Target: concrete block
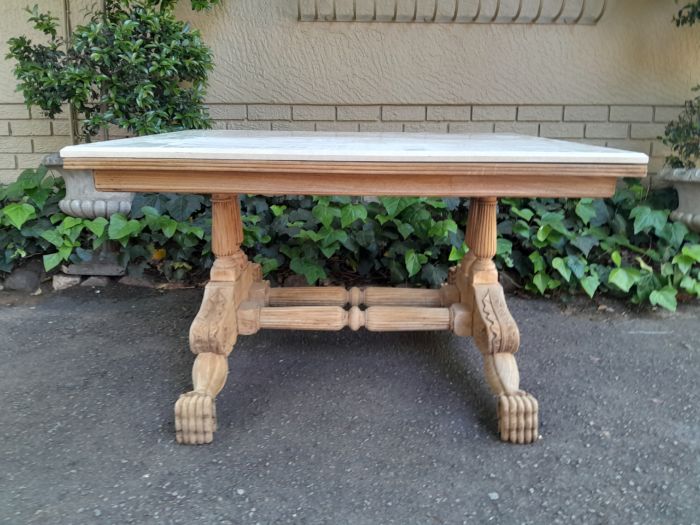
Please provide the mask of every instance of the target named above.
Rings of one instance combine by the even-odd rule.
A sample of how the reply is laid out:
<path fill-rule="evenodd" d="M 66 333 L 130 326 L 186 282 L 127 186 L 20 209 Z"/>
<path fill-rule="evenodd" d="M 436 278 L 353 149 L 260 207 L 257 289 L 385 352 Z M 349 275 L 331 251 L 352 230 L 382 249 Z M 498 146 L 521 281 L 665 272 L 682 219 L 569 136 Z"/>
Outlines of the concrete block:
<path fill-rule="evenodd" d="M 631 126 L 631 138 L 636 139 L 656 139 L 659 137 L 664 135 L 665 131 L 665 124 L 637 124 L 633 123 Z"/>
<path fill-rule="evenodd" d="M 9 154 L 0 154 L 0 169 L 13 169 L 17 167 L 15 159 L 15 155 Z"/>
<path fill-rule="evenodd" d="M 316 122 L 316 131 L 326 131 L 349 132 L 355 132 L 359 131 L 359 123 L 355 122 L 334 122 L 325 121 L 321 122 Z"/>
<path fill-rule="evenodd" d="M 562 121 L 563 115 L 563 106 L 549 105 L 535 105 L 533 106 L 519 106 L 517 112 L 517 120 L 522 121 L 547 121 L 558 122 Z"/>
<path fill-rule="evenodd" d="M 654 121 L 665 124 L 674 120 L 678 117 L 683 110 L 683 106 L 656 106 L 654 110 Z"/>
<path fill-rule="evenodd" d="M 539 125 L 536 123 L 514 122 L 496 122 L 495 127 L 495 133 L 512 133 L 525 135 L 538 136 L 539 130 Z"/>
<path fill-rule="evenodd" d="M 68 120 L 60 120 L 55 120 L 51 122 L 51 134 L 57 136 L 70 136 L 70 125 Z"/>
<path fill-rule="evenodd" d="M 16 155 L 17 161 L 17 168 L 23 169 L 30 168 L 38 168 L 46 155 L 46 153 L 41 153 L 21 154 L 21 153 Z"/>
<path fill-rule="evenodd" d="M 470 134 L 487 133 L 494 133 L 494 122 L 467 122 L 465 123 L 450 123 L 448 131 L 451 133 L 466 133 Z"/>
<path fill-rule="evenodd" d="M 448 122 L 408 122 L 403 125 L 403 130 L 406 132 L 414 132 L 437 133 L 447 133 L 448 129 Z"/>
<path fill-rule="evenodd" d="M 654 108 L 651 106 L 611 106 L 609 120 L 612 122 L 651 122 L 653 119 Z"/>
<path fill-rule="evenodd" d="M 13 136 L 51 136 L 51 125 L 49 120 L 12 120 L 10 123 L 10 134 Z"/>
<path fill-rule="evenodd" d="M 245 105 L 239 104 L 210 104 L 208 107 L 210 117 L 214 120 L 244 120 L 247 116 L 247 109 Z"/>
<path fill-rule="evenodd" d="M 285 131 L 315 131 L 315 122 L 298 121 L 272 121 L 272 130 Z"/>
<path fill-rule="evenodd" d="M 472 121 L 512 121 L 516 120 L 517 108 L 516 106 L 473 106 L 472 111 Z"/>
<path fill-rule="evenodd" d="M 39 137 L 33 139 L 33 151 L 36 153 L 51 153 L 59 151 L 63 147 L 69 145 L 70 141 L 69 137 Z"/>
<path fill-rule="evenodd" d="M 30 114 L 28 108 L 23 104 L 0 104 L 0 118 L 5 119 L 30 119 Z"/>
<path fill-rule="evenodd" d="M 335 121 L 336 111 L 335 106 L 296 105 L 292 107 L 292 120 L 313 121 Z"/>
<path fill-rule="evenodd" d="M 267 121 L 227 121 L 227 129 L 236 130 L 271 130 L 271 122 Z"/>
<path fill-rule="evenodd" d="M 248 120 L 291 120 L 291 106 L 287 105 L 267 105 L 255 104 L 253 105 L 248 105 Z"/>
<path fill-rule="evenodd" d="M 471 120 L 471 114 L 472 110 L 471 106 L 451 106 L 427 106 L 427 120 L 432 121 L 467 121 Z"/>
<path fill-rule="evenodd" d="M 650 155 L 651 151 L 651 141 L 647 140 L 637 140 L 623 139 L 621 140 L 610 140 L 606 141 L 606 146 L 613 148 L 637 152 L 647 154 L 645 155 Z"/>
<path fill-rule="evenodd" d="M 32 140 L 28 137 L 0 137 L 0 153 L 30 153 L 32 150 Z"/>
<path fill-rule="evenodd" d="M 364 131 L 369 132 L 403 132 L 403 124 L 399 122 L 359 122 L 359 128 L 362 133 Z"/>
<path fill-rule="evenodd" d="M 601 122 L 608 121 L 609 109 L 607 106 L 592 106 L 566 106 L 564 110 L 564 121 Z"/>
<path fill-rule="evenodd" d="M 623 123 L 600 123 L 598 124 L 586 124 L 585 135 L 586 138 L 624 139 L 628 137 L 629 128 L 629 124 Z"/>
<path fill-rule="evenodd" d="M 387 121 L 424 121 L 426 118 L 426 106 L 395 106 L 391 105 L 382 107 L 382 120 Z"/>
<path fill-rule="evenodd" d="M 375 121 L 380 119 L 381 113 L 381 107 L 377 105 L 371 106 L 337 106 L 337 120 L 342 121 Z"/>
<path fill-rule="evenodd" d="M 563 138 L 567 139 L 576 138 L 582 138 L 584 135 L 584 125 L 577 123 L 540 123 L 540 136 L 548 138 L 556 138 L 554 139 Z"/>

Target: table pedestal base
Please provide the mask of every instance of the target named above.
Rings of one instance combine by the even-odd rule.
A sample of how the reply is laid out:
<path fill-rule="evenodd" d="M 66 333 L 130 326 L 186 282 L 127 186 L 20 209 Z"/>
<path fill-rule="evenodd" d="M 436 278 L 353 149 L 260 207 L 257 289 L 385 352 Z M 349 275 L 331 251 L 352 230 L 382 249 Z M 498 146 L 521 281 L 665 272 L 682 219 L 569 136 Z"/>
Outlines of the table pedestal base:
<path fill-rule="evenodd" d="M 460 336 L 472 336 L 483 357 L 485 376 L 498 401 L 499 434 L 502 440 L 513 443 L 532 443 L 538 439 L 538 404 L 534 397 L 519 389 L 519 373 L 514 355 L 519 346 L 519 331 L 507 307 L 492 258 L 496 251 L 496 200 L 488 198 L 472 199 L 466 237 L 470 252 L 458 266 L 452 269 L 449 282 L 438 290 L 402 289 L 374 287 L 345 289 L 341 287 L 273 289 L 262 279 L 259 265 L 249 262 L 239 248 L 242 237 L 237 197 L 227 195 L 214 197 L 213 251 L 217 257 L 199 312 L 190 330 L 190 348 L 197 355 L 193 369 L 193 390 L 181 396 L 175 406 L 176 441 L 186 444 L 211 443 L 216 426 L 215 396 L 223 389 L 228 371 L 227 358 L 238 336 L 253 334 L 262 329 L 333 330 L 364 328 L 371 331 L 449 330 Z"/>

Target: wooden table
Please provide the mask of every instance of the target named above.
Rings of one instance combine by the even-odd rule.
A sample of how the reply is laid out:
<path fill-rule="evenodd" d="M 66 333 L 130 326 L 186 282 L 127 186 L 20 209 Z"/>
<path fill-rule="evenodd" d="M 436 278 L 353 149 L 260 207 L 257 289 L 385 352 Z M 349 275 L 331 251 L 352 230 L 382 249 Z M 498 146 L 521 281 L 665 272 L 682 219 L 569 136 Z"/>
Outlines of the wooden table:
<path fill-rule="evenodd" d="M 519 330 L 508 310 L 493 259 L 496 252 L 496 211 L 497 197 L 611 197 L 619 177 L 645 177 L 648 158 L 644 154 L 518 135 L 450 135 L 424 134 L 208 131 L 188 131 L 67 147 L 61 150 L 65 169 L 91 169 L 97 190 L 135 192 L 173 192 L 213 194 L 212 248 L 216 258 L 199 312 L 190 329 L 190 349 L 196 356 L 193 367 L 193 390 L 180 396 L 175 405 L 176 441 L 194 445 L 212 442 L 216 426 L 215 398 L 226 382 L 229 355 L 239 335 L 255 334 L 260 328 L 310 330 L 367 329 L 371 331 L 449 330 L 460 336 L 472 336 L 484 359 L 485 377 L 497 398 L 500 439 L 514 443 L 531 443 L 538 438 L 538 403 L 533 396 L 520 389 L 518 368 L 514 356 L 519 346 Z M 271 288 L 262 278 L 259 265 L 250 262 L 240 248 L 243 237 L 238 194 L 271 194 L 443 196 L 471 197 L 466 235 L 469 254 L 452 270 L 450 282 L 437 290 L 339 287 Z"/>

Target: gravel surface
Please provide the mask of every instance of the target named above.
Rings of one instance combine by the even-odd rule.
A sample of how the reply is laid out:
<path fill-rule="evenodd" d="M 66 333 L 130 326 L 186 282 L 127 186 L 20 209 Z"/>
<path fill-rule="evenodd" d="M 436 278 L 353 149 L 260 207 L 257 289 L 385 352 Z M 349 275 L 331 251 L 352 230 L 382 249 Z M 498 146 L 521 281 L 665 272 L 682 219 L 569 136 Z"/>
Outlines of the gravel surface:
<path fill-rule="evenodd" d="M 700 386 L 700 308 L 686 306 L 677 314 L 612 312 L 513 297 L 508 301 L 523 334 L 519 362 L 523 386 L 540 401 L 542 439 L 533 446 L 505 445 L 496 438 L 495 402 L 484 382 L 479 354 L 469 340 L 442 333 L 411 334 L 264 332 L 240 339 L 230 359 L 231 374 L 217 402 L 220 426 L 212 446 L 190 447 L 175 445 L 172 406 L 178 395 L 190 386 L 191 355 L 187 344 L 188 328 L 200 301 L 202 290 L 158 291 L 112 286 L 100 289 L 80 288 L 25 299 L 0 292 L 0 429 L 0 523 L 21 524 L 163 523 L 174 524 L 454 524 L 465 523 L 528 524 L 576 523 L 627 524 L 691 524 L 700 522 Z"/>

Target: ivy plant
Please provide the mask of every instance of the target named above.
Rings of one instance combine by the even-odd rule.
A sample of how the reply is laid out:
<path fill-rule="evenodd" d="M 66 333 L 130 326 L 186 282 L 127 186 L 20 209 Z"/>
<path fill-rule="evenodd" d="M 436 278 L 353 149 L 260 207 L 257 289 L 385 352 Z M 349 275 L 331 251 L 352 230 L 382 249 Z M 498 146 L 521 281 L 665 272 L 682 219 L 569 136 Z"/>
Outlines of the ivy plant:
<path fill-rule="evenodd" d="M 26 104 L 39 106 L 50 119 L 61 113 L 65 104 L 72 106 L 82 117 L 82 135 L 85 140 L 112 125 L 123 128 L 136 135 L 210 127 L 210 121 L 203 103 L 208 72 L 212 69 L 211 51 L 202 41 L 200 33 L 173 16 L 174 0 L 105 0 L 104 10 L 92 13 L 87 23 L 76 28 L 68 41 L 58 35 L 57 18 L 49 13 L 40 13 L 37 6 L 28 10 L 33 27 L 47 37 L 47 43 L 33 43 L 26 35 L 10 38 L 7 58 L 15 61 L 14 73 Z M 193 9 L 209 8 L 217 0 L 192 0 Z"/>

